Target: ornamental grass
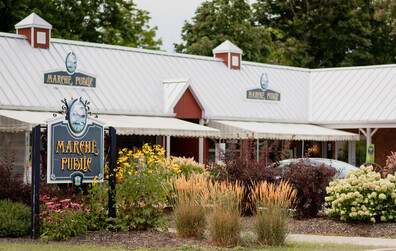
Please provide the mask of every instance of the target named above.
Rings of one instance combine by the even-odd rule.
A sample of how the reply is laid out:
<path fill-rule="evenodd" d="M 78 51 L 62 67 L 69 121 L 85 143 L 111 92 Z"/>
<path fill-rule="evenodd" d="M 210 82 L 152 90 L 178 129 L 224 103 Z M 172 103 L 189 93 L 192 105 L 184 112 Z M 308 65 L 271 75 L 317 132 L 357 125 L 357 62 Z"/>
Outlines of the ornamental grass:
<path fill-rule="evenodd" d="M 207 205 L 208 224 L 209 232 L 213 244 L 220 246 L 236 246 L 240 243 L 241 221 L 240 223 L 241 213 L 241 201 L 243 197 L 243 187 L 237 182 L 233 183 L 227 182 L 218 183 L 220 182 L 209 183 L 204 198 L 209 205 Z"/>
<path fill-rule="evenodd" d="M 196 174 L 190 174 L 188 180 L 184 174 L 174 182 L 174 188 L 176 196 L 176 200 L 174 209 L 175 221 L 178 235 L 181 237 L 185 237 L 202 238 L 205 231 L 205 211 L 202 202 L 202 197 L 204 190 L 206 190 L 208 182 L 207 178 L 202 175 Z"/>
<path fill-rule="evenodd" d="M 290 209 L 296 197 L 297 193 L 288 182 L 281 181 L 279 185 L 276 185 L 272 183 L 262 182 L 255 184 L 252 190 L 252 201 L 254 201 L 256 206 L 255 221 L 255 229 L 257 236 L 257 240 L 261 245 L 279 246 L 284 244 L 288 231 L 287 225 L 292 216 Z"/>

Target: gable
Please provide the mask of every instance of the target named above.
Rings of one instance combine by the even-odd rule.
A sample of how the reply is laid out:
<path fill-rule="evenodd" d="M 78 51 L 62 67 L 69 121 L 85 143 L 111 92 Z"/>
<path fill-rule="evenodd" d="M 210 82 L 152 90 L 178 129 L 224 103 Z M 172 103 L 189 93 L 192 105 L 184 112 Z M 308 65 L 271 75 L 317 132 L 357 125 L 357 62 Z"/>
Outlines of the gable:
<path fill-rule="evenodd" d="M 188 87 L 174 108 L 174 114 L 175 112 L 177 118 L 193 119 L 202 118 L 202 110 L 199 105 L 191 91 Z"/>

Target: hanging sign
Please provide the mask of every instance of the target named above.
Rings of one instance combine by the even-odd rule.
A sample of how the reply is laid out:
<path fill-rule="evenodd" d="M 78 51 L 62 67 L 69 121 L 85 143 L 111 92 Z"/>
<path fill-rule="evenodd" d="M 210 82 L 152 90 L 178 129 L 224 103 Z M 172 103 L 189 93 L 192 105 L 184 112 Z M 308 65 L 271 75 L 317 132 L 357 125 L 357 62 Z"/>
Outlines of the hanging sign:
<path fill-rule="evenodd" d="M 72 100 L 68 103 L 64 101 L 64 108 L 66 115 L 48 122 L 48 143 L 47 147 L 48 151 L 47 162 L 47 183 L 73 183 L 74 186 L 79 186 L 83 183 L 92 182 L 103 182 L 104 164 L 104 131 L 103 126 L 100 122 L 88 117 L 87 106 L 90 103 L 84 102 L 81 98 Z"/>
<path fill-rule="evenodd" d="M 70 52 L 66 57 L 65 63 L 66 71 L 61 70 L 44 73 L 44 84 L 55 85 L 71 86 L 84 87 L 91 87 L 96 88 L 96 78 L 90 75 L 85 74 L 80 72 L 76 72 L 77 66 L 77 58 L 74 52 Z"/>
<path fill-rule="evenodd" d="M 366 161 L 367 162 L 368 162 L 374 163 L 375 161 L 375 157 L 374 159 L 375 153 L 375 149 L 374 144 L 367 144 Z"/>
<path fill-rule="evenodd" d="M 280 101 L 281 96 L 280 93 L 273 90 L 268 89 L 268 83 L 269 83 L 268 79 L 268 75 L 265 73 L 263 73 L 260 78 L 260 84 L 261 88 L 259 88 L 247 90 L 247 99 L 263 100 L 274 101 Z"/>

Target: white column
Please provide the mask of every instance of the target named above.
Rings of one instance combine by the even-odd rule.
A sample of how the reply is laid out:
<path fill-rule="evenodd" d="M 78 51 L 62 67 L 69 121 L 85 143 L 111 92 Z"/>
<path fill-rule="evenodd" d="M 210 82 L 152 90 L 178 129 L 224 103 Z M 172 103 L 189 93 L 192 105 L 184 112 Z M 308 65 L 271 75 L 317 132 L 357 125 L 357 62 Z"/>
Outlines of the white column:
<path fill-rule="evenodd" d="M 30 160 L 30 133 L 31 132 L 27 131 L 25 133 L 25 161 L 24 176 L 24 181 L 26 184 L 31 182 L 31 169 L 29 168 Z"/>
<path fill-rule="evenodd" d="M 167 159 L 170 160 L 170 153 L 171 147 L 170 136 L 166 136 L 166 147 L 167 155 Z"/>
<path fill-rule="evenodd" d="M 256 142 L 257 146 L 257 161 L 258 163 L 260 158 L 259 155 L 259 139 L 257 139 L 257 144 Z"/>
<path fill-rule="evenodd" d="M 199 139 L 199 163 L 202 164 L 203 164 L 203 160 L 204 148 L 203 142 L 204 142 L 202 137 L 200 138 Z M 204 119 L 200 119 L 199 122 L 200 125 L 204 125 Z"/>
<path fill-rule="evenodd" d="M 352 164 L 353 165 L 357 164 L 356 163 L 356 141 L 349 141 L 348 144 L 348 163 Z"/>

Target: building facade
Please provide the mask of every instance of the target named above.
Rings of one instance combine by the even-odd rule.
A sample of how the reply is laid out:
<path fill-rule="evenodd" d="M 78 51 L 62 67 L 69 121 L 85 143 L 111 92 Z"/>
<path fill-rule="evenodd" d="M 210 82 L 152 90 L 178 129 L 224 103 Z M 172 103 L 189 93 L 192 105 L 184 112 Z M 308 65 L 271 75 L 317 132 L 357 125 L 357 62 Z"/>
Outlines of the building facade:
<path fill-rule="evenodd" d="M 116 127 L 119 145 L 129 147 L 140 147 L 143 143 L 162 144 L 170 155 L 193 157 L 201 163 L 216 159 L 213 141 L 220 142 L 222 147 L 239 139 L 254 138 L 258 150 L 265 140 L 294 140 L 291 154 L 300 158 L 308 148 L 317 149 L 315 156 L 341 159 L 356 165 L 363 163 L 366 144 L 375 144 L 375 162 L 383 167 L 387 155 L 396 150 L 396 65 L 319 69 L 309 69 L 248 62 L 242 60 L 243 51 L 227 40 L 213 51 L 214 57 L 197 56 L 51 38 L 51 25 L 34 13 L 15 25 L 18 34 L 0 33 L 0 142 L 17 150 L 17 168 L 26 168 L 29 164 L 30 131 L 35 124 L 46 125 L 46 121 L 61 109 L 61 100 L 81 97 L 90 102 L 90 111 L 108 126 Z"/>

